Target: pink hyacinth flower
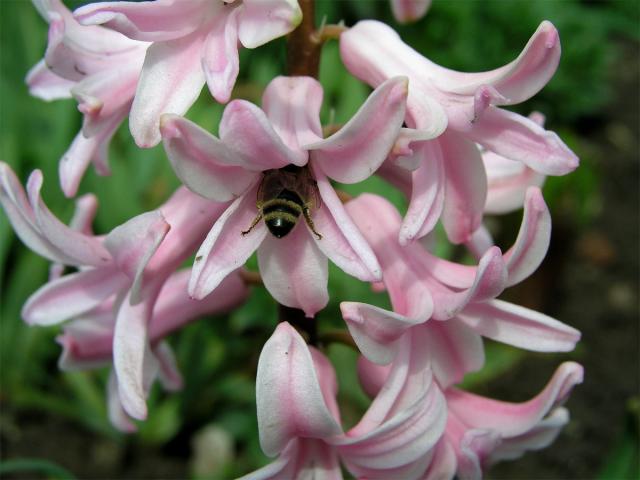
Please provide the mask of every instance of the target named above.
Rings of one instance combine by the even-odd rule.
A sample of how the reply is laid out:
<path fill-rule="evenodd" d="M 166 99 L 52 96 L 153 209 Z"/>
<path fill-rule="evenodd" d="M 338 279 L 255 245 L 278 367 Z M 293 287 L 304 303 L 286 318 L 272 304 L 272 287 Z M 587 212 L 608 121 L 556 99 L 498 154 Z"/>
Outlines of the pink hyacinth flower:
<path fill-rule="evenodd" d="M 256 391 L 260 440 L 263 451 L 270 456 L 280 455 L 273 463 L 243 478 L 247 479 L 283 479 L 304 477 L 342 479 L 339 463 L 340 458 L 352 474 L 359 478 L 407 478 L 407 473 L 423 462 L 433 445 L 439 440 L 445 429 L 446 417 L 444 397 L 428 371 L 422 368 L 413 373 L 411 365 L 398 363 L 399 367 L 389 376 L 388 387 L 373 403 L 359 424 L 345 434 L 341 428 L 338 407 L 336 402 L 337 384 L 333 368 L 324 355 L 312 347 L 308 347 L 300 335 L 288 323 L 281 323 L 264 347 L 259 360 Z"/>
<path fill-rule="evenodd" d="M 165 281 L 195 249 L 215 220 L 226 208 L 228 204 L 212 202 L 181 188 L 158 210 L 139 215 L 113 230 L 105 238 L 68 228 L 50 212 L 40 197 L 42 174 L 35 170 L 28 180 L 26 194 L 11 169 L 5 163 L 0 163 L 0 200 L 17 234 L 26 245 L 42 256 L 58 264 L 76 267 L 79 272 L 52 279 L 32 295 L 23 307 L 22 314 L 26 322 L 33 325 L 53 325 L 89 312 L 111 299 L 117 299 L 113 304 L 116 317 L 113 346 L 115 367 L 122 403 L 128 414 L 135 418 L 144 419 L 146 415 L 145 393 L 143 375 L 145 362 L 152 356 L 149 347 L 147 330 L 156 299 Z M 90 224 L 91 218 L 84 220 Z"/>
<path fill-rule="evenodd" d="M 255 48 L 292 31 L 303 19 L 297 0 L 239 0 L 231 2 L 216 0 L 190 0 L 186 2 L 175 0 L 158 0 L 139 2 L 103 2 L 83 6 L 73 13 L 82 24 L 101 24 L 134 40 L 153 42 L 147 53 L 129 119 L 131 132 L 137 144 L 142 147 L 152 147 L 161 140 L 159 128 L 160 116 L 164 113 L 184 114 L 198 97 L 206 81 L 214 98 L 221 103 L 228 102 L 239 70 L 238 41 L 246 48 Z"/>
<path fill-rule="evenodd" d="M 533 187 L 528 191 L 523 221 L 515 243 L 503 256 L 497 247 L 490 248 L 481 259 L 477 267 L 461 265 L 435 257 L 416 242 L 402 248 L 396 241 L 402 220 L 396 209 L 382 197 L 366 194 L 347 203 L 347 210 L 378 256 L 383 272 L 383 281 L 390 297 L 393 308 L 392 312 L 373 306 L 355 302 L 342 302 L 341 309 L 350 331 L 360 350 L 371 360 L 380 364 L 389 364 L 398 353 L 400 338 L 420 335 L 422 346 L 433 353 L 431 368 L 443 388 L 458 382 L 467 372 L 479 369 L 484 361 L 481 336 L 533 351 L 570 351 L 581 337 L 578 331 L 543 314 L 496 299 L 505 287 L 513 285 L 528 277 L 540 264 L 548 248 L 550 233 L 550 216 L 539 190 Z"/>
<path fill-rule="evenodd" d="M 189 290 L 196 299 L 205 296 L 231 271 L 239 267 L 257 250 L 259 266 L 266 287 L 280 304 L 303 309 L 307 316 L 312 316 L 327 304 L 327 257 L 347 273 L 365 281 L 374 281 L 380 277 L 379 265 L 370 248 L 349 217 L 328 178 L 344 183 L 359 182 L 370 176 L 385 159 L 400 130 L 404 114 L 407 86 L 405 78 L 391 79 L 377 88 L 352 119 L 334 135 L 323 140 L 319 116 L 323 93 L 320 83 L 309 77 L 278 77 L 271 82 L 264 92 L 262 110 L 247 101 L 235 100 L 228 104 L 223 114 L 217 138 L 186 119 L 172 115 L 164 115 L 161 128 L 167 154 L 179 178 L 194 192 L 217 201 L 235 200 L 214 226 L 197 254 Z M 271 234 L 262 220 L 250 228 L 257 215 L 258 193 L 266 172 L 284 168 L 302 167 L 311 179 L 307 186 L 308 194 L 314 205 L 310 210 L 313 230 L 302 215 L 292 231 L 281 239 Z"/>
<path fill-rule="evenodd" d="M 555 133 L 545 130 L 534 121 L 498 107 L 521 103 L 534 95 L 547 83 L 557 68 L 560 56 L 559 34 L 551 23 L 546 21 L 541 24 L 517 59 L 505 66 L 484 73 L 465 73 L 449 70 L 433 63 L 405 44 L 391 28 L 377 21 L 362 21 L 341 35 L 340 46 L 342 60 L 352 74 L 374 86 L 393 76 L 406 75 L 410 80 L 406 122 L 411 129 L 444 132 L 437 140 L 402 139 L 395 154 L 382 172 L 392 180 L 409 175 L 412 187 L 410 203 L 400 234 L 400 242 L 405 244 L 430 232 L 441 214 L 444 226 L 451 241 L 458 244 L 467 241 L 480 224 L 487 194 L 487 180 L 477 143 L 487 151 L 524 164 L 544 175 L 564 175 L 577 167 L 578 159 Z M 397 172 L 409 168 L 412 172 Z"/>
<path fill-rule="evenodd" d="M 171 275 L 163 285 L 152 312 L 147 333 L 154 361 L 145 361 L 143 375 L 143 384 L 146 395 L 155 378 L 159 379 L 166 390 L 173 391 L 182 388 L 182 379 L 169 344 L 164 339 L 172 332 L 203 315 L 210 315 L 228 311 L 240 304 L 247 296 L 248 290 L 240 275 L 236 272 L 225 279 L 213 293 L 201 301 L 194 301 L 187 296 L 187 283 L 191 271 L 185 270 Z M 57 337 L 58 343 L 62 345 L 63 351 L 59 361 L 59 366 L 62 370 L 71 371 L 91 369 L 113 364 L 113 349 L 117 310 L 114 311 L 114 299 L 110 298 L 92 310 L 82 314 L 65 324 L 62 335 Z M 110 420 L 115 427 L 124 432 L 134 432 L 136 428 L 123 408 L 120 399 L 118 383 L 113 370 L 108 385 L 108 406 Z"/>
<path fill-rule="evenodd" d="M 432 451 L 430 462 L 424 470 L 416 472 L 415 477 L 435 480 L 459 478 L 464 480 L 479 479 L 490 465 L 499 461 L 519 458 L 527 451 L 542 449 L 551 444 L 569 420 L 568 410 L 560 406 L 567 400 L 572 388 L 583 381 L 583 367 L 573 362 L 564 362 L 556 371 L 544 389 L 531 400 L 521 403 L 509 403 L 486 398 L 452 387 L 444 389 L 447 408 L 447 423 L 445 432 Z M 358 374 L 364 390 L 372 397 L 378 396 L 390 376 L 391 367 L 378 365 L 361 356 L 358 362 Z"/>
<path fill-rule="evenodd" d="M 390 0 L 392 11 L 396 20 L 401 23 L 409 23 L 417 21 L 426 14 L 431 4 L 431 0 Z"/>
<path fill-rule="evenodd" d="M 48 101 L 73 96 L 78 102 L 78 108 L 84 116 L 82 131 L 77 134 L 69 149 L 61 158 L 59 167 L 61 187 L 65 195 L 70 197 L 75 195 L 79 184 L 89 164 L 93 163 L 98 173 L 104 175 L 109 174 L 108 157 L 108 146 L 113 135 L 130 110 L 148 43 L 131 40 L 118 33 L 99 26 L 81 26 L 60 0 L 34 0 L 35 6 L 50 25 L 48 45 L 44 58 L 30 70 L 26 78 L 31 94 Z"/>

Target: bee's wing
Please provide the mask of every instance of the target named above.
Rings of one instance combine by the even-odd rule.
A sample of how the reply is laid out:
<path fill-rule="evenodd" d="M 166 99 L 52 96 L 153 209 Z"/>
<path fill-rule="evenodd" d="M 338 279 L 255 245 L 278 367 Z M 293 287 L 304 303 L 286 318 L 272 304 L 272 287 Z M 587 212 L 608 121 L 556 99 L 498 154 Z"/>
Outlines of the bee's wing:
<path fill-rule="evenodd" d="M 283 173 L 277 170 L 271 170 L 265 172 L 258 191 L 258 201 L 261 202 L 267 201 L 276 198 L 286 187 L 283 181 Z"/>
<path fill-rule="evenodd" d="M 310 193 L 309 198 L 310 201 L 313 202 L 311 206 L 312 209 L 318 209 L 322 206 L 322 202 L 320 194 L 318 189 L 316 180 L 310 177 L 309 178 L 309 183 L 308 188 Z"/>

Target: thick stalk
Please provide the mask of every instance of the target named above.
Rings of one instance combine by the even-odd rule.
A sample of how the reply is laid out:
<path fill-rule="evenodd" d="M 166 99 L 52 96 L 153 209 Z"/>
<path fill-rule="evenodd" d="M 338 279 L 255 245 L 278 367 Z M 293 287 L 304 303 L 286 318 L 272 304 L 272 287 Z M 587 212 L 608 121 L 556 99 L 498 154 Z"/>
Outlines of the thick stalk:
<path fill-rule="evenodd" d="M 315 0 L 299 0 L 299 4 L 302 10 L 303 16 L 302 22 L 289 36 L 287 47 L 287 66 L 288 74 L 292 76 L 301 76 L 303 75 L 318 78 L 320 55 L 322 43 L 318 41 L 315 28 Z"/>
<path fill-rule="evenodd" d="M 321 45 L 315 38 L 315 0 L 299 0 L 299 4 L 302 10 L 303 18 L 301 23 L 289 36 L 287 44 L 287 66 L 288 74 L 292 76 L 305 76 L 318 77 Z M 286 321 L 302 332 L 309 344 L 317 345 L 317 335 L 316 320 L 312 318 L 307 318 L 302 310 L 279 305 L 279 321 Z"/>

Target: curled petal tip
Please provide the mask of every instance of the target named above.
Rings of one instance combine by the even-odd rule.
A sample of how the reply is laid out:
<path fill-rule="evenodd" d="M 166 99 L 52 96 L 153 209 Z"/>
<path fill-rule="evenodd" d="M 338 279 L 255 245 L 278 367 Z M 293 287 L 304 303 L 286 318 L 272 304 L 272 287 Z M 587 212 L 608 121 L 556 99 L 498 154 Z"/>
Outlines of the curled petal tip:
<path fill-rule="evenodd" d="M 160 116 L 160 120 L 159 125 L 161 136 L 165 139 L 170 139 L 175 138 L 180 136 L 180 132 L 174 123 L 176 118 L 180 118 L 178 115 L 165 113 Z"/>
<path fill-rule="evenodd" d="M 545 37 L 545 47 L 548 49 L 552 49 L 556 47 L 559 43 L 559 34 L 557 30 L 553 24 L 550 21 L 546 20 L 541 23 L 541 30 L 543 30 Z"/>
<path fill-rule="evenodd" d="M 473 122 L 477 121 L 484 111 L 492 104 L 504 104 L 509 102 L 509 100 L 501 94 L 493 87 L 489 85 L 481 85 L 476 91 L 474 95 L 474 115 Z"/>
<path fill-rule="evenodd" d="M 30 175 L 27 181 L 27 190 L 31 199 L 31 194 L 35 191 L 39 191 L 42 186 L 43 182 L 43 175 L 40 169 L 35 169 Z"/>

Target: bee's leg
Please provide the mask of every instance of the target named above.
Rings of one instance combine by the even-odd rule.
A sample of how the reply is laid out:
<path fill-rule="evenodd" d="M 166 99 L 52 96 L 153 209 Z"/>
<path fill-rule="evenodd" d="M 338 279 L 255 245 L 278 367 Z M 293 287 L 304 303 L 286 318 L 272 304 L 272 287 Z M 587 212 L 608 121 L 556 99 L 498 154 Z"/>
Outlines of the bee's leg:
<path fill-rule="evenodd" d="M 244 236 L 251 232 L 252 229 L 259 223 L 262 218 L 262 202 L 258 202 L 257 206 L 259 214 L 255 217 L 250 226 L 246 231 L 241 232 L 242 236 Z"/>
<path fill-rule="evenodd" d="M 313 233 L 317 236 L 318 240 L 322 240 L 322 235 L 317 232 L 310 214 L 310 209 L 308 205 L 304 205 L 302 213 L 307 224 Z"/>

